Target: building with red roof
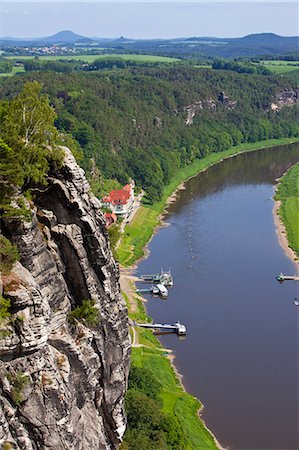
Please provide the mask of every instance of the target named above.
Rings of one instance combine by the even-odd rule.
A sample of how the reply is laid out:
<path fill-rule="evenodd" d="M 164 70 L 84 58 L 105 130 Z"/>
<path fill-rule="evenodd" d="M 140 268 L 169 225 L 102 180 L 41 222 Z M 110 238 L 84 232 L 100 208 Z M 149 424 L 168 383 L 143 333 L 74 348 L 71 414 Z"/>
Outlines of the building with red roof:
<path fill-rule="evenodd" d="M 112 190 L 107 196 L 102 199 L 103 205 L 110 208 L 113 213 L 117 215 L 125 215 L 129 212 L 133 205 L 134 199 L 134 182 L 130 182 L 132 183 L 126 185 L 120 190 Z"/>
<path fill-rule="evenodd" d="M 106 228 L 110 228 L 109 227 L 117 222 L 117 216 L 113 213 L 107 213 L 107 211 L 104 215 L 106 222 Z"/>

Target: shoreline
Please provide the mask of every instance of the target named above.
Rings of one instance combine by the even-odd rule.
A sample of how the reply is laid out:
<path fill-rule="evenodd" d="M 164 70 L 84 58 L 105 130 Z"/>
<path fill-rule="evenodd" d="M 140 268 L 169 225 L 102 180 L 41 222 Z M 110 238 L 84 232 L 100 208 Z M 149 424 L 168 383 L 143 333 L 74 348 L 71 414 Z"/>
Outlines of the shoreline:
<path fill-rule="evenodd" d="M 165 200 L 162 211 L 158 214 L 156 227 L 154 227 L 150 237 L 143 248 L 143 255 L 135 260 L 134 263 L 130 264 L 128 267 L 120 265 L 120 274 L 124 277 L 128 276 L 128 271 L 130 274 L 130 279 L 136 289 L 135 282 L 137 279 L 133 272 L 135 271 L 138 265 L 143 258 L 147 258 L 150 252 L 149 249 L 149 244 L 156 233 L 163 227 L 168 226 L 167 222 L 163 222 L 163 217 L 167 214 L 168 206 L 175 202 L 180 191 L 185 189 L 185 183 L 189 180 L 208 170 L 211 167 L 222 162 L 227 159 L 236 157 L 241 154 L 264 149 L 266 148 L 291 144 L 298 142 L 298 139 L 294 139 L 289 142 L 276 144 L 274 143 L 263 145 L 259 147 L 245 149 L 223 157 L 217 161 L 212 162 L 208 166 L 203 168 L 194 174 L 189 176 L 180 183 L 170 194 Z M 292 249 L 288 246 L 288 242 L 286 236 L 285 228 L 278 214 L 280 202 L 274 201 L 274 207 L 273 211 L 276 230 L 279 242 L 282 247 L 297 267 L 297 271 L 299 271 L 299 262 L 294 260 L 296 256 Z M 218 450 L 228 450 L 228 448 L 224 448 L 217 439 L 213 432 L 210 430 L 201 416 L 204 406 L 196 396 L 192 396 L 200 402 L 200 407 L 197 412 L 198 419 L 200 420 L 204 427 L 211 435 Z M 175 355 L 166 348 L 162 346 L 168 353 L 167 358 L 182 389 L 187 393 L 186 389 L 183 382 L 183 376 L 178 370 L 174 363 Z M 142 303 L 146 306 L 146 299 L 139 295 L 142 299 Z"/>
<path fill-rule="evenodd" d="M 141 295 L 133 292 L 136 287 L 136 282 L 140 279 L 135 274 L 136 266 L 135 264 L 129 268 L 126 268 L 120 265 L 120 280 L 122 291 L 126 296 L 130 304 L 130 310 L 136 312 L 136 302 L 133 297 L 140 299 L 146 310 L 147 300 Z M 200 404 L 200 406 L 196 413 L 198 419 L 211 436 L 214 441 L 215 445 L 218 450 L 228 450 L 228 447 L 223 447 L 220 443 L 215 435 L 207 425 L 205 421 L 201 416 L 204 408 L 204 404 L 198 398 L 187 391 L 183 381 L 183 375 L 179 371 L 174 362 L 176 357 L 175 353 L 171 349 L 161 346 L 162 347 L 156 350 L 168 352 L 166 357 L 168 360 L 178 382 L 183 392 L 194 397 Z M 137 348 L 143 346 L 136 337 L 138 334 L 134 325 L 132 328 L 133 332 L 133 340 L 131 344 L 131 348 Z M 142 258 L 146 257 L 145 254 Z"/>
<path fill-rule="evenodd" d="M 281 201 L 274 198 L 276 192 L 280 183 L 278 183 L 274 188 L 274 194 L 273 198 L 274 204 L 273 209 L 273 213 L 275 229 L 277 237 L 279 244 L 282 248 L 287 256 L 293 263 L 295 267 L 298 275 L 299 273 L 299 261 L 297 256 L 295 252 L 289 245 L 286 228 L 279 214 L 279 210 L 281 205 Z"/>
<path fill-rule="evenodd" d="M 143 247 L 143 255 L 136 259 L 131 265 L 127 266 L 121 266 L 125 269 L 130 269 L 128 268 L 136 269 L 138 265 L 143 259 L 148 257 L 150 253 L 149 248 L 148 248 L 151 241 L 154 236 L 161 228 L 169 226 L 169 224 L 162 219 L 167 214 L 167 210 L 170 205 L 175 202 L 178 196 L 180 191 L 185 190 L 185 183 L 191 179 L 196 177 L 202 173 L 203 173 L 212 167 L 224 161 L 238 156 L 242 154 L 250 153 L 251 152 L 273 147 L 279 147 L 284 145 L 288 145 L 292 144 L 299 143 L 299 138 L 294 140 L 290 140 L 290 142 L 277 144 L 273 143 L 252 149 L 251 148 L 239 151 L 233 154 L 228 155 L 224 157 L 217 161 L 212 162 L 211 164 L 194 174 L 189 176 L 176 187 L 166 199 L 164 204 L 163 209 L 158 215 L 157 219 L 157 223 L 154 228 L 150 237 Z M 286 245 L 292 253 L 296 256 L 292 249 Z M 284 226 L 279 216 L 278 217 L 278 222 L 279 220 L 284 228 Z M 281 244 L 284 249 L 286 248 Z M 277 188 L 279 184 L 277 184 Z"/>
<path fill-rule="evenodd" d="M 127 226 L 121 240 L 118 257 L 120 264 L 127 268 L 136 265 L 141 260 L 152 237 L 162 225 L 162 218 L 170 204 L 174 202 L 180 190 L 184 189 L 184 186 L 187 181 L 195 177 L 209 168 L 227 159 L 246 153 L 272 147 L 294 144 L 299 142 L 299 138 L 282 138 L 260 141 L 253 143 L 243 143 L 219 153 L 212 153 L 201 159 L 195 161 L 190 165 L 180 169 L 177 176 L 165 187 L 160 200 L 152 205 L 140 205 L 132 223 Z M 140 228 L 141 232 L 138 236 L 138 241 L 134 238 Z"/>

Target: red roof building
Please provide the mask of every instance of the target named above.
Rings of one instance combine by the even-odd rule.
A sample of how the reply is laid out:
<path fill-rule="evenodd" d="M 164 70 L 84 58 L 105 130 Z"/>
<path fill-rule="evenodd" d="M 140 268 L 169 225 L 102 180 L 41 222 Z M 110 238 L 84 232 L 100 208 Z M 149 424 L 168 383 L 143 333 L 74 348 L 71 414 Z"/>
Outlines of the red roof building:
<path fill-rule="evenodd" d="M 118 190 L 112 190 L 107 196 L 102 199 L 104 205 L 110 208 L 113 213 L 118 214 L 124 215 L 128 212 L 132 205 L 134 200 L 134 190 L 132 184 L 128 184 L 122 188 L 124 189 Z"/>
<path fill-rule="evenodd" d="M 109 227 L 117 222 L 117 216 L 113 213 L 105 213 L 104 216 L 106 221 L 106 225 L 107 229 Z"/>

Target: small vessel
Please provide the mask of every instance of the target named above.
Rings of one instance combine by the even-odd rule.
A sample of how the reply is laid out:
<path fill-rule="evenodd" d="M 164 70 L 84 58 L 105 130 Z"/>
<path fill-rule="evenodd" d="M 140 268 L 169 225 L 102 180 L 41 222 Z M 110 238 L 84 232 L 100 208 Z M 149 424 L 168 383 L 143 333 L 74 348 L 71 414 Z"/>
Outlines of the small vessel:
<path fill-rule="evenodd" d="M 296 298 L 295 297 L 293 302 L 294 306 L 299 306 L 299 300 Z"/>
<path fill-rule="evenodd" d="M 285 278 L 283 274 L 281 272 L 276 278 L 277 281 L 281 283 L 285 280 Z"/>
<path fill-rule="evenodd" d="M 156 288 L 158 289 L 159 293 L 160 296 L 164 298 L 167 298 L 168 296 L 168 291 L 164 284 L 160 283 L 161 284 L 157 284 Z"/>
<path fill-rule="evenodd" d="M 161 267 L 161 269 L 160 273 L 153 274 L 149 274 L 141 275 L 141 279 L 145 282 L 150 282 L 163 284 L 165 286 L 170 286 L 170 288 L 174 284 L 170 269 L 168 271 L 164 271 Z"/>

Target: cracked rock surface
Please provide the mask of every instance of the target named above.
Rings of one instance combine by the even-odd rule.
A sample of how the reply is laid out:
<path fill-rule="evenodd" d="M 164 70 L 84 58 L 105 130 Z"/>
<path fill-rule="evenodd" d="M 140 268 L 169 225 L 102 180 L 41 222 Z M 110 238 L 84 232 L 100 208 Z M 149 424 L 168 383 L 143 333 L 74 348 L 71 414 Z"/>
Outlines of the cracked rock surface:
<path fill-rule="evenodd" d="M 6 297 L 10 299 L 12 316 L 0 329 L 0 448 L 10 443 L 12 449 L 89 449 L 116 449 L 125 430 L 124 396 L 127 384 L 129 365 L 130 345 L 126 305 L 120 293 L 118 267 L 113 258 L 107 237 L 104 220 L 98 200 L 90 194 L 90 188 L 83 172 L 68 149 L 64 148 L 65 162 L 62 168 L 51 173 L 46 187 L 37 191 L 30 222 L 4 219 L 0 231 L 19 247 L 20 261 L 14 265 L 11 274 L 3 276 L 1 289 Z M 80 306 L 84 299 L 93 299 L 99 312 L 99 325 L 89 327 L 82 323 L 69 324 L 68 317 L 70 310 Z"/>

